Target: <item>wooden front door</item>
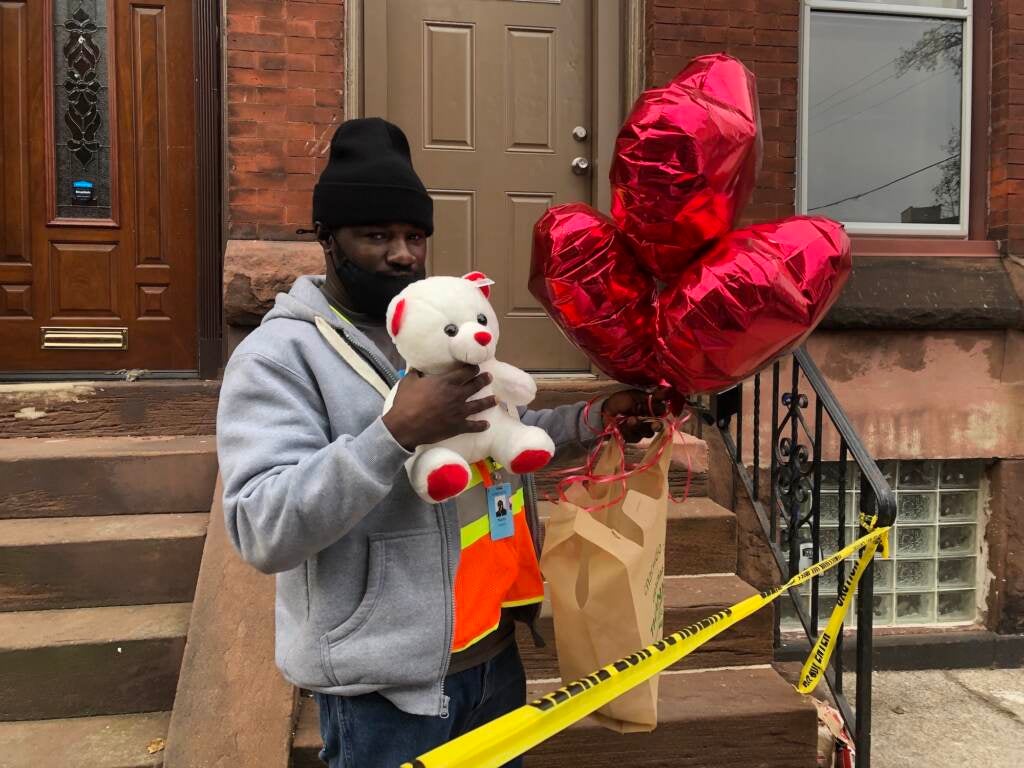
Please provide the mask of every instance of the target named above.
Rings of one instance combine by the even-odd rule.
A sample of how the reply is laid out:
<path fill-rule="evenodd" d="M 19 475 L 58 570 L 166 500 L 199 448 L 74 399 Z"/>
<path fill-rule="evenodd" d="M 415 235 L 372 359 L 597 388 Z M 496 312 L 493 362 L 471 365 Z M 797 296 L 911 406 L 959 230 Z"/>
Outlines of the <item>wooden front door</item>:
<path fill-rule="evenodd" d="M 196 320 L 195 153 L 192 35 L 192 2 L 185 0 L 0 0 L 0 373 L 111 371 L 123 369 L 194 370 L 197 366 Z"/>
<path fill-rule="evenodd" d="M 575 173 L 571 164 L 576 157 L 592 162 L 591 51 L 592 3 L 584 0 L 539 3 L 504 0 L 374 0 L 365 4 L 364 113 L 386 117 L 401 126 L 409 138 L 415 166 L 435 199 L 435 234 L 430 245 L 430 268 L 434 274 L 462 274 L 479 268 L 496 281 L 491 296 L 502 326 L 499 357 L 531 371 L 569 372 L 590 370 L 588 360 L 562 336 L 527 289 L 533 225 L 548 207 L 565 202 L 591 202 L 590 172 Z M 578 125 L 587 135 L 572 135 Z"/>

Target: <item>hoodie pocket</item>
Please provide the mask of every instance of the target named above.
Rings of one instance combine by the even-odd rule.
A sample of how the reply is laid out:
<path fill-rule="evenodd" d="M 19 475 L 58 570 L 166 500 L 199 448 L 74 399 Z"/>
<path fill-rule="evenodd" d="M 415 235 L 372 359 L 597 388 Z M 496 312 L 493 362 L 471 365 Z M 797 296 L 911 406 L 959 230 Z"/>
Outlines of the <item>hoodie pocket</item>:
<path fill-rule="evenodd" d="M 440 530 L 421 529 L 399 533 L 370 535 L 366 592 L 354 613 L 341 625 L 321 637 L 321 653 L 328 679 L 336 686 L 367 685 L 386 687 L 429 684 L 435 682 L 447 650 L 445 646 L 448 590 L 444 574 L 444 553 Z"/>

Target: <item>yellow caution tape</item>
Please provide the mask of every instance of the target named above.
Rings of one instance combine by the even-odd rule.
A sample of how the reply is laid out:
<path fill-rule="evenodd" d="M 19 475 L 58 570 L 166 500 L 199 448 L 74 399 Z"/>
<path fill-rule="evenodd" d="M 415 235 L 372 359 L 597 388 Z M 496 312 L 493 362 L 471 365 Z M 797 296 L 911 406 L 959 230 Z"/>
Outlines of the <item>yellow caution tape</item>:
<path fill-rule="evenodd" d="M 802 671 L 798 689 L 806 693 L 813 689 L 824 673 L 834 645 L 831 639 L 836 636 L 848 610 L 850 599 L 860 578 L 880 545 L 887 556 L 889 526 L 871 531 L 836 553 L 793 576 L 787 583 L 750 597 L 538 699 L 403 764 L 402 768 L 497 768 L 567 728 L 619 696 L 674 664 L 722 632 L 775 600 L 782 594 L 830 570 L 862 548 L 860 559 L 847 580 L 828 625 L 829 639 L 822 633 Z"/>

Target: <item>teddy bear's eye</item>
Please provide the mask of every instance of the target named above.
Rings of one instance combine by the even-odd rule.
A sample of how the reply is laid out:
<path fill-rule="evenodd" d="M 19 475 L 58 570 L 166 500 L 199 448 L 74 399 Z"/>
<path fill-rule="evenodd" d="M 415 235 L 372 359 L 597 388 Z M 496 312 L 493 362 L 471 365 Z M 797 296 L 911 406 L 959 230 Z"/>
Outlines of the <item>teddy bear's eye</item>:
<path fill-rule="evenodd" d="M 443 329 L 446 335 L 450 337 L 455 337 L 458 333 L 458 327 L 454 324 L 448 324 Z"/>
<path fill-rule="evenodd" d="M 487 317 L 483 314 L 479 314 L 477 318 L 478 324 L 486 326 L 487 324 Z"/>

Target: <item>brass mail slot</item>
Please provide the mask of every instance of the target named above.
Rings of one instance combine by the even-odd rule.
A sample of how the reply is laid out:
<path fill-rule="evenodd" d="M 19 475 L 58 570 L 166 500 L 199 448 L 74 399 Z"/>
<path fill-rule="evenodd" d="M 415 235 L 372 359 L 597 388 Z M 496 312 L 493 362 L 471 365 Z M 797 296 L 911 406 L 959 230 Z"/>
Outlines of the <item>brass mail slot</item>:
<path fill-rule="evenodd" d="M 41 327 L 42 349 L 47 350 L 63 349 L 68 350 L 74 349 L 89 350 L 127 350 L 127 328 L 121 327 Z"/>

